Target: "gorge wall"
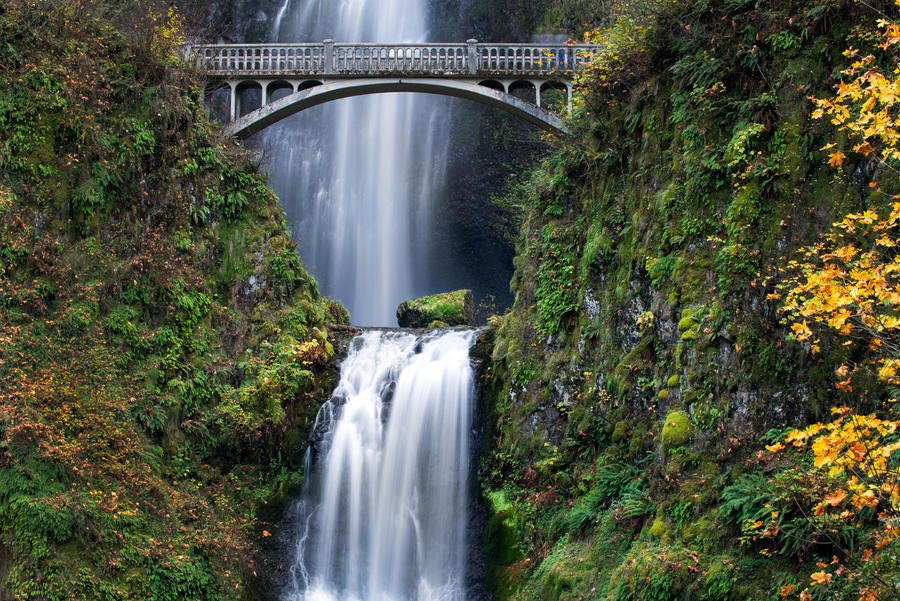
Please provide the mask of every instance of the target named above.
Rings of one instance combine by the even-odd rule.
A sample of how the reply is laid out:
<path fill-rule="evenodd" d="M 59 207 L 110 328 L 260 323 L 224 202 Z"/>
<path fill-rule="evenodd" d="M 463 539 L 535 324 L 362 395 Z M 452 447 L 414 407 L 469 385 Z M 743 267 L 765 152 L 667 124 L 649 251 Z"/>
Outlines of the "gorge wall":
<path fill-rule="evenodd" d="M 485 544 L 496 599 L 775 599 L 784 585 L 807 586 L 817 563 L 841 554 L 848 541 L 811 524 L 813 485 L 764 448 L 790 428 L 827 418 L 830 406 L 847 404 L 861 411 L 880 406 L 886 394 L 875 382 L 847 394 L 835 390 L 833 371 L 851 352 L 824 339 L 820 355 L 791 339 L 773 300 L 766 300 L 795 252 L 847 213 L 884 206 L 888 199 L 868 189 L 875 167 L 859 154 L 835 170 L 819 149 L 839 135 L 827 120 L 812 120 L 810 96 L 827 97 L 846 60 L 841 51 L 860 40 L 856 26 L 875 21 L 874 12 L 849 2 L 710 1 L 661 3 L 641 45 L 614 39 L 621 56 L 584 87 L 587 103 L 577 122 L 581 135 L 563 142 L 534 175 L 507 195 L 524 215 L 513 276 L 514 309 L 497 322 L 492 371 L 484 377 L 494 404 L 495 447 L 481 461 L 484 492 L 493 512 Z M 783 531 L 777 544 L 742 533 L 748 515 L 768 515 L 768 507 Z M 813 589 L 818 598 L 844 598 Z"/>

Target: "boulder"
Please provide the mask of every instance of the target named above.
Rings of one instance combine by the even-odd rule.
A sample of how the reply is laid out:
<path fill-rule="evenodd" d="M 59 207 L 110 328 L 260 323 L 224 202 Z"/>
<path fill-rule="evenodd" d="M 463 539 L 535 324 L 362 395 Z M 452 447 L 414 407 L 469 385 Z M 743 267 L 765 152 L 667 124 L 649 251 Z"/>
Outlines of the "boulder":
<path fill-rule="evenodd" d="M 400 327 L 419 328 L 424 328 L 436 321 L 442 322 L 448 326 L 473 326 L 475 319 L 474 304 L 472 291 L 467 288 L 450 292 L 436 294 L 406 301 L 400 304 L 397 310 L 397 319 Z"/>

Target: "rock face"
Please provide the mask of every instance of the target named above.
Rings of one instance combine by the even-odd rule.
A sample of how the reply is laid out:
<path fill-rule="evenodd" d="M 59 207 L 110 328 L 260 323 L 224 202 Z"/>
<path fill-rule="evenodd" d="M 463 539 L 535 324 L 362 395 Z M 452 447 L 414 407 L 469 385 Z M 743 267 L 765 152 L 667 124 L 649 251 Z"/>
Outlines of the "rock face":
<path fill-rule="evenodd" d="M 432 295 L 405 301 L 399 305 L 397 312 L 398 326 L 403 327 L 420 328 L 429 327 L 436 321 L 442 322 L 448 326 L 457 326 L 474 325 L 474 304 L 472 290 L 468 289 L 462 289 L 454 291 Z"/>

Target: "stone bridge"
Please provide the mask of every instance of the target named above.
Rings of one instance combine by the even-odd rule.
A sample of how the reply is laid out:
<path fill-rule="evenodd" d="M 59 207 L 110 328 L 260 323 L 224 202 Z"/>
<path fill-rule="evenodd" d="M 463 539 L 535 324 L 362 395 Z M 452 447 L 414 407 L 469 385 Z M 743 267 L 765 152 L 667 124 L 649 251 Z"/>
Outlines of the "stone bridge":
<path fill-rule="evenodd" d="M 207 93 L 224 88 L 229 91 L 229 112 L 226 133 L 243 139 L 298 111 L 336 99 L 383 92 L 424 92 L 470 99 L 502 109 L 545 129 L 561 133 L 570 131 L 564 119 L 546 108 L 550 90 L 571 110 L 572 79 L 577 70 L 586 64 L 600 47 L 589 45 L 485 44 L 472 40 L 459 44 L 345 44 L 326 40 L 322 43 L 282 44 L 224 44 L 187 46 L 186 53 L 208 74 Z"/>

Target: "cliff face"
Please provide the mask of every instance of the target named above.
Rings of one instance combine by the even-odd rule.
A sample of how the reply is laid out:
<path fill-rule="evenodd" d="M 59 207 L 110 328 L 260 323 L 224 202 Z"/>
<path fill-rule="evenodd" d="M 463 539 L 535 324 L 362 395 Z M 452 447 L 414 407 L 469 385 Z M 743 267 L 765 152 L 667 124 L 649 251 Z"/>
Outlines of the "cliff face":
<path fill-rule="evenodd" d="M 330 393 L 332 347 L 323 323 L 347 321 L 345 309 L 319 296 L 316 285 L 300 264 L 276 200 L 247 156 L 208 126 L 197 84 L 201 79 L 174 59 L 175 34 L 163 14 L 137 14 L 138 26 L 117 29 L 109 19 L 135 24 L 118 6 L 63 0 L 32 2 L 13 0 L 0 7 L 0 599 L 203 599 L 252 598 L 247 585 L 256 580 L 258 550 L 271 541 L 265 519 L 300 479 L 295 454 L 321 400 Z"/>
<path fill-rule="evenodd" d="M 771 2 L 711 1 L 662 3 L 640 43 L 625 43 L 603 77 L 589 83 L 577 140 L 567 142 L 507 198 L 522 207 L 524 216 L 513 283 L 515 308 L 500 321 L 489 388 L 494 400 L 495 452 L 482 463 L 482 484 L 493 511 L 486 548 L 496 599 L 777 599 L 780 585 L 805 583 L 816 564 L 844 547 L 805 520 L 806 501 L 786 502 L 768 479 L 786 467 L 758 451 L 786 428 L 820 419 L 834 403 L 869 408 L 885 398 L 877 386 L 840 397 L 831 376 L 848 351 L 827 341 L 817 357 L 788 337 L 773 301 L 766 300 L 789 257 L 845 213 L 884 205 L 885 198 L 867 193 L 873 167 L 861 156 L 836 171 L 818 149 L 838 135 L 828 122 L 812 121 L 810 95 L 827 96 L 845 60 L 840 51 L 859 40 L 853 27 L 874 22 L 876 15 L 849 2 Z M 743 518 L 769 506 L 794 541 L 777 548 L 742 537 Z"/>

